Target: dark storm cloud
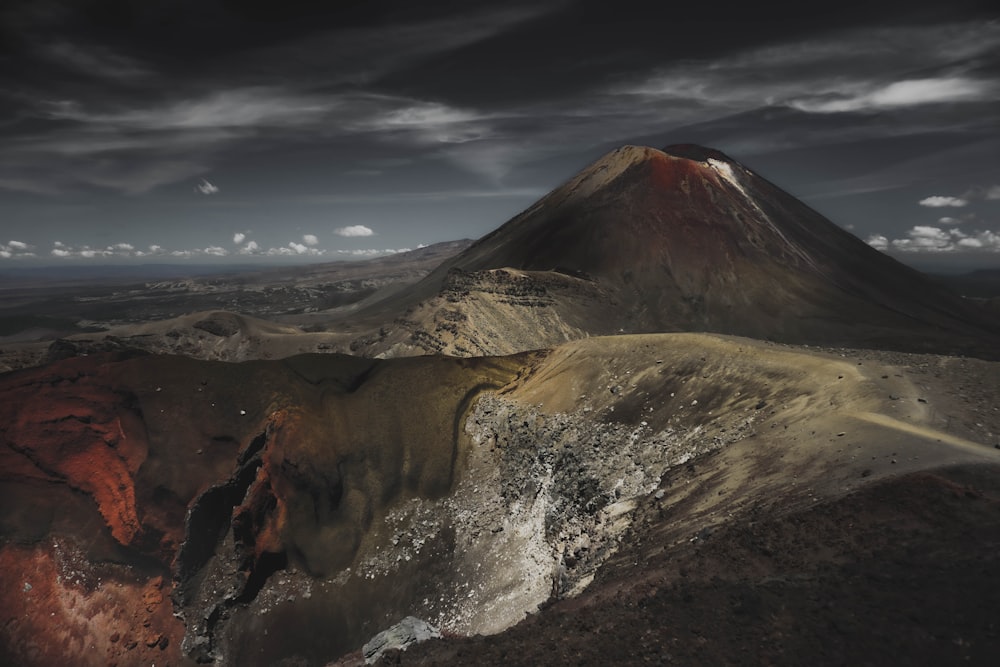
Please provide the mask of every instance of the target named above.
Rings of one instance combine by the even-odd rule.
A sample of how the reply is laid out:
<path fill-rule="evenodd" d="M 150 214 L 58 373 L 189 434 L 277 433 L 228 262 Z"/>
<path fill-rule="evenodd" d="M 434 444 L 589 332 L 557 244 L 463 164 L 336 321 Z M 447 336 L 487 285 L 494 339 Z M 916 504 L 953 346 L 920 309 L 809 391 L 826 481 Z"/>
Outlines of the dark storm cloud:
<path fill-rule="evenodd" d="M 610 144 L 628 137 L 647 138 L 654 143 L 673 127 L 675 135 L 703 135 L 708 143 L 720 144 L 737 155 L 929 132 L 993 132 L 997 125 L 996 101 L 1000 100 L 1000 85 L 978 72 L 979 64 L 1000 50 L 1000 23 L 969 22 L 947 26 L 909 26 L 875 29 L 853 29 L 806 41 L 794 40 L 707 58 L 686 60 L 659 65 L 575 97 L 526 104 L 496 121 L 492 134 L 483 141 L 447 148 L 448 153 L 472 168 L 500 174 L 535 155 Z"/>
<path fill-rule="evenodd" d="M 219 153 L 241 143 L 294 141 L 307 135 L 309 140 L 381 133 L 388 139 L 399 138 L 414 144 L 463 141 L 477 137 L 476 115 L 429 101 L 358 87 L 392 69 L 494 34 L 548 10 L 543 3 L 528 6 L 474 7 L 451 16 L 409 17 L 409 22 L 366 25 L 362 11 L 352 14 L 359 24 L 292 30 L 295 41 L 245 45 L 220 26 L 220 43 L 195 44 L 192 50 L 204 52 L 205 60 L 192 59 L 188 42 L 164 58 L 163 33 L 155 32 L 154 44 L 127 54 L 113 50 L 135 45 L 134 38 L 112 40 L 114 46 L 90 44 L 94 34 L 80 35 L 81 18 L 69 21 L 65 5 L 51 5 L 52 12 L 25 9 L 12 20 L 34 38 L 22 41 L 7 59 L 18 70 L 1 93 L 15 110 L 15 120 L 1 128 L 7 148 L 0 163 L 0 186 L 48 194 L 77 185 L 108 187 L 135 194 L 181 179 L 200 176 L 211 169 Z M 207 11 L 209 23 L 219 22 L 218 7 Z M 130 18 L 141 29 L 150 30 L 138 17 Z M 243 26 L 245 17 L 237 13 L 231 19 Z M 186 20 L 198 22 L 201 12 Z M 133 167 L 153 161 L 157 166 Z M 68 36 L 54 30 L 65 27 Z"/>
<path fill-rule="evenodd" d="M 32 196 L 47 205 L 83 193 L 96 208 L 117 206 L 115 197 L 190 197 L 235 215 L 266 192 L 294 218 L 297 205 L 313 214 L 317 206 L 394 202 L 431 207 L 441 202 L 507 199 L 525 204 L 610 147 L 629 142 L 657 145 L 683 140 L 712 144 L 779 177 L 795 193 L 826 200 L 927 185 L 944 177 L 949 193 L 995 186 L 999 88 L 1000 21 L 977 3 L 841 3 L 771 11 L 759 3 L 705 3 L 681 7 L 637 0 L 521 2 L 332 2 L 324 10 L 298 0 L 253 4 L 226 1 L 154 2 L 45 0 L 8 3 L 0 13 L 0 100 L 9 111 L 0 121 L 0 216 L 6 192 L 25 211 Z M 225 183 L 218 197 L 197 197 L 201 183 Z M 241 224 L 235 220 L 216 244 L 223 243 Z M 314 247 L 298 239 L 279 248 Z M 944 159 L 953 159 L 951 176 L 942 173 Z M 803 176 L 803 165 L 814 165 L 812 181 Z"/>
<path fill-rule="evenodd" d="M 908 24 L 943 25 L 968 10 L 970 3 L 957 2 L 946 7 L 924 2 L 856 2 L 783 4 L 778 6 L 757 2 L 665 3 L 646 0 L 579 0 L 521 25 L 517 31 L 501 32 L 490 38 L 472 43 L 452 54 L 444 54 L 428 63 L 417 63 L 389 77 L 385 83 L 406 90 L 417 90 L 460 104 L 488 103 L 499 106 L 510 100 L 544 100 L 601 88 L 661 64 L 712 59 L 770 44 L 810 38 L 861 25 L 896 23 L 902 16 Z"/>
<path fill-rule="evenodd" d="M 1000 47 L 1000 30 L 995 22 L 851 30 L 807 41 L 791 40 L 733 51 L 741 31 L 730 28 L 716 46 L 723 55 L 708 55 L 713 36 L 700 35 L 695 49 L 686 34 L 647 43 L 628 41 L 644 35 L 649 24 L 638 21 L 623 35 L 597 19 L 618 16 L 592 5 L 557 4 L 484 8 L 428 18 L 405 17 L 410 22 L 366 24 L 364 11 L 349 14 L 358 24 L 292 31 L 295 40 L 248 46 L 222 29 L 226 5 L 211 4 L 185 20 L 219 26 L 221 44 L 194 42 L 208 58 L 200 62 L 185 57 L 185 78 L 174 82 L 172 60 L 156 63 L 100 45 L 75 44 L 68 38 L 24 47 L 29 70 L 62 69 L 63 77 L 81 72 L 110 82 L 103 88 L 90 83 L 86 91 L 25 88 L 8 92 L 25 122 L 6 128 L 14 136 L 5 152 L 1 184 L 45 193 L 78 183 L 139 193 L 182 178 L 198 177 L 210 170 L 217 154 L 240 142 L 279 142 L 299 138 L 335 140 L 346 135 L 368 136 L 371 140 L 399 142 L 415 149 L 433 149 L 495 182 L 517 164 L 571 148 L 577 149 L 768 106 L 787 106 L 813 115 L 876 111 L 946 103 L 995 102 L 1000 92 L 994 80 L 977 75 L 976 65 Z M 474 98 L 461 105 L 433 95 L 434 88 L 475 89 L 458 73 L 438 68 L 438 59 L 476 65 L 476 49 L 495 67 L 520 74 L 502 104 Z M 543 46 L 530 36 L 572 11 L 579 12 Z M 583 38 L 604 48 L 588 59 L 573 52 Z M 32 174 L 46 170 L 57 159 L 66 167 L 40 182 Z M 484 66 L 477 74 L 494 89 L 505 85 Z M 518 71 L 518 58 L 530 54 L 528 68 L 540 64 L 553 71 Z M 650 54 L 665 56 L 683 45 L 686 59 L 662 62 Z M 836 139 L 847 140 L 860 133 L 855 124 L 843 124 Z M 140 18 L 159 15 L 149 10 L 132 17 L 130 22 L 151 31 Z M 132 169 L 132 161 L 156 161 L 158 166 Z M 248 17 L 237 12 L 229 20 L 245 27 Z M 542 100 L 534 97 L 536 83 L 549 93 Z M 85 161 L 99 156 L 97 169 L 85 169 Z M 168 29 L 152 41 L 163 49 Z M 784 141 L 803 143 L 810 138 L 785 136 Z M 610 45 L 591 34 L 601 28 Z M 572 75 L 586 73 L 586 84 Z M 552 55 L 563 48 L 570 56 Z"/>

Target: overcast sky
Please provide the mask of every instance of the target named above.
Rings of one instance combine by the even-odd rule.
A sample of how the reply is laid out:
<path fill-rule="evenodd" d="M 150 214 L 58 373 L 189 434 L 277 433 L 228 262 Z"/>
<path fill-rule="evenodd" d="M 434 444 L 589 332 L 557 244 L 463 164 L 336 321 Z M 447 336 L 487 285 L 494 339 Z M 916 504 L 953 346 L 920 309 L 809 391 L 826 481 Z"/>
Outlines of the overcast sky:
<path fill-rule="evenodd" d="M 236 0 L 4 0 L 0 21 L 0 267 L 57 262 L 266 260 L 270 258 L 329 259 L 480 236 L 495 228 L 603 153 L 626 142 L 656 146 L 688 141 L 718 148 L 795 195 L 871 244 L 898 253 L 907 261 L 942 258 L 969 266 L 1000 262 L 1000 16 L 983 1 L 797 3 L 793 14 L 753 2 L 672 3 L 625 0 L 302 2 L 247 3 Z"/>

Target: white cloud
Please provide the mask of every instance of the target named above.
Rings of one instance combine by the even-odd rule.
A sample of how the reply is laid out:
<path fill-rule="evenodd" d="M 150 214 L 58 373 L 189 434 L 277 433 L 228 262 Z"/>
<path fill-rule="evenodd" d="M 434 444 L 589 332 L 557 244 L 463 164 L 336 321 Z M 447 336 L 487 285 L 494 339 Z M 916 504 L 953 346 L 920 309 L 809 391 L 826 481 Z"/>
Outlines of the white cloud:
<path fill-rule="evenodd" d="M 198 257 L 224 257 L 230 254 L 227 249 L 217 246 L 210 246 L 203 248 L 190 249 L 182 250 L 174 250 L 169 252 L 170 256 L 183 258 Z"/>
<path fill-rule="evenodd" d="M 4 258 L 25 257 L 35 257 L 36 255 L 33 251 L 33 246 L 20 241 L 12 240 L 5 244 L 0 244 L 0 257 Z"/>
<path fill-rule="evenodd" d="M 957 240 L 957 245 L 959 248 L 979 250 L 986 250 L 994 252 L 1000 252 L 1000 234 L 992 231 L 986 230 L 974 234 Z"/>
<path fill-rule="evenodd" d="M 285 246 L 263 250 L 256 241 L 250 240 L 243 243 L 235 252 L 220 246 L 209 246 L 201 248 L 179 249 L 169 250 L 160 245 L 155 244 L 148 246 L 148 250 L 138 250 L 130 243 L 119 243 L 96 249 L 87 245 L 76 248 L 62 243 L 50 250 L 50 256 L 62 258 L 116 258 L 166 256 L 185 259 L 196 258 L 218 258 L 239 255 L 248 256 L 295 257 L 317 257 L 327 254 L 326 250 L 302 243 L 292 242 Z M 1 257 L 10 257 L 19 255 L 34 256 L 12 248 L 8 245 L 0 245 Z"/>
<path fill-rule="evenodd" d="M 938 227 L 917 225 L 907 232 L 908 239 L 898 239 L 893 241 L 893 246 L 901 249 L 922 250 L 936 250 L 947 249 L 953 242 L 953 234 L 945 231 Z M 961 233 L 956 230 L 951 230 L 956 235 Z"/>
<path fill-rule="evenodd" d="M 898 81 L 866 90 L 860 90 L 852 95 L 841 96 L 831 92 L 818 97 L 793 100 L 790 105 L 801 110 L 816 113 L 831 113 L 889 109 L 939 103 L 951 103 L 995 100 L 998 96 L 997 86 L 991 81 L 959 77 L 941 77 Z"/>
<path fill-rule="evenodd" d="M 88 110 L 74 102 L 62 102 L 48 105 L 48 117 L 91 124 L 158 131 L 173 130 L 192 130 L 221 128 L 298 126 L 310 124 L 335 106 L 335 99 L 309 97 L 275 87 L 259 86 L 211 92 L 203 96 L 180 100 L 168 105 L 154 105 L 144 108 L 106 112 Z"/>
<path fill-rule="evenodd" d="M 879 250 L 884 250 L 888 248 L 889 244 L 888 238 L 883 235 L 870 235 L 867 241 L 868 245 Z"/>
<path fill-rule="evenodd" d="M 302 238 L 304 243 L 308 246 L 316 246 L 319 242 L 317 236 L 310 234 L 305 234 Z"/>
<path fill-rule="evenodd" d="M 1000 234 L 989 230 L 966 233 L 956 228 L 946 229 L 932 226 L 916 225 L 906 232 L 906 238 L 895 239 L 890 242 L 884 235 L 874 235 L 868 238 L 869 245 L 880 250 L 892 249 L 903 252 L 926 253 L 948 253 L 974 250 L 983 251 L 1000 252 Z"/>
<path fill-rule="evenodd" d="M 952 225 L 957 225 L 963 222 L 961 219 L 945 216 L 947 217 L 942 217 L 938 219 L 939 224 Z"/>
<path fill-rule="evenodd" d="M 981 241 L 984 245 L 989 247 L 996 251 L 1000 252 L 1000 233 L 989 231 L 985 231 L 976 236 L 977 240 Z"/>
<path fill-rule="evenodd" d="M 945 102 L 975 101 L 994 98 L 996 91 L 992 81 L 979 80 L 961 77 L 935 78 L 908 80 L 892 83 L 861 98 L 860 102 L 867 107 L 886 108 Z"/>
<path fill-rule="evenodd" d="M 335 229 L 333 233 L 339 236 L 346 237 L 363 237 L 372 236 L 374 233 L 372 229 L 363 225 L 352 225 Z"/>
<path fill-rule="evenodd" d="M 204 195 L 213 195 L 219 192 L 219 188 L 205 179 L 202 179 L 201 183 L 195 186 L 195 190 L 200 193 Z"/>
<path fill-rule="evenodd" d="M 358 121 L 355 127 L 365 131 L 388 132 L 406 132 L 420 143 L 431 143 L 458 144 L 483 138 L 492 133 L 486 121 L 489 117 L 434 102 L 427 102 L 402 98 L 384 98 L 382 101 L 393 105 L 386 110 Z"/>
<path fill-rule="evenodd" d="M 286 246 L 297 255 L 302 255 L 317 256 L 325 254 L 325 250 L 324 250 L 309 246 L 308 239 L 306 243 L 291 242 Z M 287 254 L 280 251 L 287 250 L 283 248 L 284 249 L 277 249 L 280 254 Z M 276 249 L 271 249 L 269 253 Z M 306 235 L 307 237 L 311 235 Z"/>
<path fill-rule="evenodd" d="M 7 259 L 14 257 L 35 257 L 34 247 L 22 241 L 10 241 L 5 244 L 0 243 L 0 257 Z"/>
<path fill-rule="evenodd" d="M 857 123 L 799 126 L 795 123 L 755 127 L 752 134 L 743 132 L 738 114 L 757 109 L 767 118 L 769 106 L 779 118 L 782 106 L 815 113 L 850 107 L 858 109 L 920 108 L 950 95 L 952 101 L 968 102 L 968 112 L 942 109 L 942 114 L 965 114 L 950 130 L 968 122 L 993 125 L 971 102 L 1000 100 L 1000 84 L 995 78 L 973 73 L 969 64 L 1000 49 L 1000 21 L 980 21 L 919 26 L 895 26 L 831 32 L 802 41 L 788 41 L 761 48 L 736 51 L 717 59 L 682 59 L 626 82 L 593 94 L 574 111 L 563 104 L 547 105 L 548 117 L 545 146 L 554 146 L 569 140 L 584 146 L 596 136 L 638 136 L 663 132 L 662 127 L 704 123 L 731 116 L 735 123 L 724 122 L 722 132 L 731 154 L 765 152 L 780 148 L 821 145 L 926 131 L 924 117 L 915 115 L 889 119 L 873 117 Z M 933 73 L 918 77 L 915 72 Z"/>
<path fill-rule="evenodd" d="M 965 207 L 969 202 L 965 199 L 949 196 L 930 196 L 923 199 L 918 202 L 921 206 L 936 208 L 947 207 Z"/>
<path fill-rule="evenodd" d="M 990 200 L 1000 200 L 1000 185 L 994 185 L 986 190 L 985 195 L 985 199 Z"/>
<path fill-rule="evenodd" d="M 158 245 L 150 245 L 147 250 L 137 250 L 133 244 L 124 242 L 117 243 L 101 248 L 93 248 L 87 245 L 76 248 L 60 241 L 55 241 L 50 252 L 50 256 L 62 258 L 112 258 L 145 257 L 155 256 L 163 253 L 162 247 Z"/>
<path fill-rule="evenodd" d="M 364 257 L 394 254 L 405 252 L 410 252 L 411 248 L 385 249 L 380 249 L 371 248 L 367 249 L 341 250 L 336 251 L 340 255 L 360 256 Z"/>
<path fill-rule="evenodd" d="M 60 241 L 55 241 L 50 252 L 50 256 L 62 258 L 114 258 L 155 256 L 164 252 L 162 247 L 158 245 L 150 245 L 147 250 L 137 250 L 133 244 L 124 242 L 117 243 L 100 248 L 94 248 L 88 245 L 75 247 Z"/>
<path fill-rule="evenodd" d="M 664 102 L 668 113 L 698 116 L 721 107 L 736 109 L 769 105 L 787 105 L 805 111 L 824 113 L 892 108 L 947 101 L 971 101 L 995 99 L 1000 92 L 993 79 L 978 79 L 960 75 L 912 78 L 912 71 L 929 71 L 990 54 L 1000 47 L 1000 22 L 969 22 L 923 26 L 905 26 L 834 32 L 804 41 L 791 41 L 739 52 L 714 60 L 682 60 L 618 91 L 656 99 L 661 103 L 661 127 Z"/>
<path fill-rule="evenodd" d="M 236 232 L 233 236 L 233 243 L 237 245 L 242 244 L 247 237 L 245 233 L 241 232 Z"/>
<path fill-rule="evenodd" d="M 370 257 L 409 252 L 411 248 L 374 248 L 330 251 L 306 243 L 317 240 L 314 235 L 305 234 L 302 243 L 293 241 L 284 246 L 264 249 L 254 240 L 245 241 L 235 252 L 219 246 L 199 248 L 169 250 L 158 244 L 150 244 L 146 250 L 137 249 L 133 244 L 122 242 L 99 248 L 84 245 L 75 247 L 60 241 L 55 241 L 49 252 L 50 257 L 66 259 L 97 259 L 144 258 L 162 256 L 182 259 L 235 256 L 282 257 L 317 257 L 333 254 L 356 257 Z M 0 245 L 0 258 L 35 257 L 31 246 L 19 240 Z"/>

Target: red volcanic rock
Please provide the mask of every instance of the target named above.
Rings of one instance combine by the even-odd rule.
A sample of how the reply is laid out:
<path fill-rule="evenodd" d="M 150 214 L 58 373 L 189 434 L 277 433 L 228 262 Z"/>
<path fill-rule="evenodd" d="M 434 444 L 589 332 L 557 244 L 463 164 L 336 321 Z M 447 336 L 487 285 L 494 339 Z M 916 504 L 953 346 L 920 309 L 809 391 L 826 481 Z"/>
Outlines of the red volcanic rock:
<path fill-rule="evenodd" d="M 31 579 L 8 578 L 0 591 L 0 664 L 129 664 L 226 659 L 243 664 L 266 649 L 279 658 L 300 640 L 260 636 L 242 622 L 258 613 L 248 608 L 276 604 L 269 577 L 290 566 L 311 576 L 325 576 L 350 566 L 391 507 L 412 497 L 439 498 L 451 489 L 459 460 L 460 433 L 455 421 L 480 391 L 506 385 L 522 367 L 519 360 L 416 359 L 385 362 L 335 355 L 311 355 L 272 362 L 226 363 L 153 356 L 93 355 L 62 360 L 43 367 L 0 375 L 0 560 L 4 572 L 31 573 Z M 389 611 L 388 602 L 355 591 L 333 601 L 319 625 L 348 612 L 374 622 Z M 310 653 L 347 649 L 368 638 L 366 625 L 336 631 Z M 421 400 L 400 402 L 399 396 L 419 396 Z"/>
<path fill-rule="evenodd" d="M 134 411 L 134 398 L 125 390 L 116 388 L 109 372 L 110 358 L 101 356 L 70 359 L 58 365 L 23 371 L 0 387 L 0 453 L 4 463 L 20 458 L 0 474 L 6 478 L 22 476 L 63 483 L 92 497 L 115 539 L 122 544 L 130 544 L 142 530 L 137 513 L 133 477 L 147 455 L 146 435 L 140 416 Z"/>
<path fill-rule="evenodd" d="M 261 455 L 262 463 L 241 504 L 233 509 L 233 532 L 236 539 L 251 553 L 246 555 L 252 560 L 250 570 L 257 570 L 262 556 L 284 554 L 286 548 L 283 532 L 287 524 L 287 497 L 291 490 L 281 471 L 283 460 L 283 444 L 290 430 L 294 435 L 293 419 L 288 411 L 282 410 L 271 415 L 268 424 L 269 438 Z"/>
<path fill-rule="evenodd" d="M 78 665 L 191 664 L 179 651 L 184 630 L 181 621 L 174 617 L 169 598 L 172 586 L 161 577 L 148 578 L 131 567 L 110 563 L 96 565 L 88 561 L 80 546 L 69 540 L 52 539 L 30 547 L 13 544 L 0 545 L 0 615 L 0 665 Z"/>
<path fill-rule="evenodd" d="M 71 358 L 42 367 L 6 374 L 0 384 L 0 482 L 36 488 L 73 489 L 94 503 L 115 542 L 154 557 L 168 567 L 185 533 L 185 515 L 192 500 L 210 486 L 226 480 L 232 473 L 237 453 L 266 427 L 268 413 L 296 397 L 278 398 L 295 378 L 281 364 L 267 367 L 271 379 L 262 385 L 259 369 L 253 365 L 208 364 L 181 358 L 143 356 L 135 358 L 106 354 Z M 247 396 L 246 387 L 262 387 Z M 245 409 L 235 407 L 245 399 Z"/>

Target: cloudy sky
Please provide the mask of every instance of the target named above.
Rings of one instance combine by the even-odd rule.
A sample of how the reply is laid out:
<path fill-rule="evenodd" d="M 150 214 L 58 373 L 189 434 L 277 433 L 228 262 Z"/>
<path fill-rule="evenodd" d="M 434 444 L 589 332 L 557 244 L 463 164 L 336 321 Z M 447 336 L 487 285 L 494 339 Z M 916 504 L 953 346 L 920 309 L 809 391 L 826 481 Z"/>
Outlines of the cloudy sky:
<path fill-rule="evenodd" d="M 700 143 L 721 149 L 871 243 L 912 262 L 935 260 L 969 267 L 1000 262 L 1000 13 L 982 1 L 798 3 L 792 13 L 752 2 L 668 3 L 661 0 L 400 1 L 246 3 L 235 0 L 4 0 L 0 19 L 0 267 L 57 262 L 324 260 L 482 236 L 609 149 L 624 144 Z"/>

